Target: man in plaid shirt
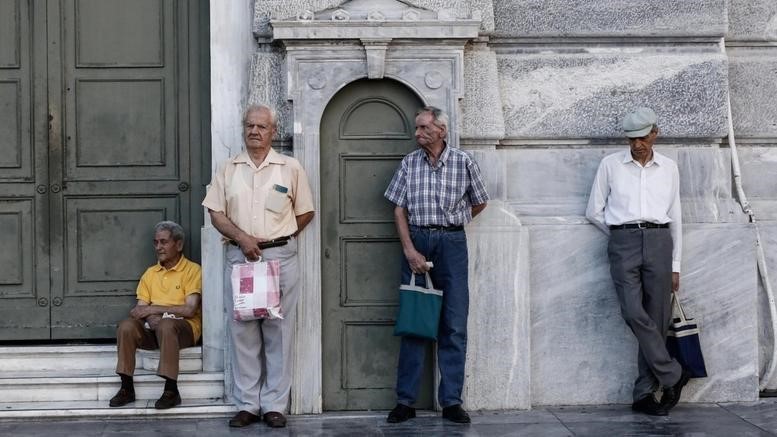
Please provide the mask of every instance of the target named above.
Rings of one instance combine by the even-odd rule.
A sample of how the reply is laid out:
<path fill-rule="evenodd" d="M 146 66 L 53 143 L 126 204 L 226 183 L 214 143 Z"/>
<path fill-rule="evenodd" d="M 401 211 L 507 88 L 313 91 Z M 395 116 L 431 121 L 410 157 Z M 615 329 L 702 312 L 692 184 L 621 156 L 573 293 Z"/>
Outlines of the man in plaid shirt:
<path fill-rule="evenodd" d="M 441 377 L 438 395 L 444 418 L 459 423 L 470 423 L 470 418 L 460 405 L 466 355 L 468 302 L 468 262 L 466 238 L 463 226 L 486 207 L 488 197 L 478 166 L 469 155 L 462 151 L 447 146 L 448 116 L 440 108 L 424 107 L 416 115 L 415 135 L 419 149 L 407 155 L 402 161 L 384 195 L 389 200 L 395 204 L 394 215 L 404 254 L 402 265 L 402 283 L 410 283 L 411 272 L 423 274 L 428 271 L 435 288 L 444 291 L 437 344 L 437 353 Z M 406 336 L 401 341 L 396 390 L 398 403 L 386 420 L 391 423 L 403 422 L 416 416 L 413 405 L 416 400 L 424 362 L 427 340 Z M 435 268 L 427 266 L 429 260 Z"/>

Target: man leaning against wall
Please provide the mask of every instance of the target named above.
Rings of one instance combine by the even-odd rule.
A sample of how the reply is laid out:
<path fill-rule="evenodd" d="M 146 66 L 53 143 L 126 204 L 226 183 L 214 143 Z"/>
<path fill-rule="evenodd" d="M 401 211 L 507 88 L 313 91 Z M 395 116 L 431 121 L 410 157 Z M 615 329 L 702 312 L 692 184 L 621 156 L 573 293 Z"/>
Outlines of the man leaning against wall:
<path fill-rule="evenodd" d="M 638 376 L 634 382 L 632 410 L 650 415 L 665 416 L 678 402 L 683 388 L 690 377 L 677 361 L 669 355 L 665 345 L 671 314 L 671 292 L 679 289 L 680 268 L 682 245 L 682 221 L 679 188 L 679 174 L 676 162 L 653 150 L 659 131 L 656 114 L 652 109 L 643 107 L 626 114 L 621 125 L 630 145 L 630 149 L 607 156 L 601 161 L 594 180 L 586 213 L 587 218 L 609 237 L 608 252 L 611 274 L 621 309 L 621 315 L 639 342 L 638 361 Z M 664 389 L 660 401 L 654 397 L 659 388 Z"/>
<path fill-rule="evenodd" d="M 226 249 L 225 278 L 230 278 L 233 265 L 259 259 L 280 261 L 281 306 L 285 318 L 239 321 L 230 318 L 228 328 L 232 345 L 231 352 L 232 374 L 234 379 L 232 399 L 240 411 L 228 422 L 231 427 L 243 427 L 262 420 L 271 428 L 285 427 L 291 386 L 293 332 L 300 281 L 297 252 L 297 237 L 314 216 L 313 198 L 306 174 L 297 160 L 274 151 L 271 146 L 277 131 L 277 116 L 274 109 L 263 105 L 255 105 L 247 108 L 243 118 L 244 151 L 221 165 L 214 176 L 203 204 L 209 211 L 213 226 L 225 237 Z M 225 281 L 224 300 L 231 313 L 232 293 L 230 281 Z M 275 247 L 260 249 L 260 243 L 278 239 Z"/>

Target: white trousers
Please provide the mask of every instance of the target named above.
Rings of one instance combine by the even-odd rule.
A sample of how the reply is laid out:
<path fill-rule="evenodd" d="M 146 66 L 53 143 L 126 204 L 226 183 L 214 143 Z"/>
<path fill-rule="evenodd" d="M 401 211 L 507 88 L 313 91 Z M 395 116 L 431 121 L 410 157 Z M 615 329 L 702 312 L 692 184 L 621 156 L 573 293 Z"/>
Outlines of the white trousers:
<path fill-rule="evenodd" d="M 263 250 L 262 255 L 264 260 L 280 260 L 280 273 L 281 307 L 285 319 L 268 320 L 236 321 L 232 318 L 232 302 L 231 271 L 234 264 L 245 262 L 245 258 L 238 246 L 228 245 L 226 252 L 224 298 L 228 329 L 231 342 L 230 355 L 233 381 L 232 400 L 239 410 L 244 410 L 257 415 L 273 411 L 283 413 L 288 411 L 293 361 L 292 352 L 294 327 L 299 284 L 299 273 L 296 238 L 291 238 L 287 245 Z"/>

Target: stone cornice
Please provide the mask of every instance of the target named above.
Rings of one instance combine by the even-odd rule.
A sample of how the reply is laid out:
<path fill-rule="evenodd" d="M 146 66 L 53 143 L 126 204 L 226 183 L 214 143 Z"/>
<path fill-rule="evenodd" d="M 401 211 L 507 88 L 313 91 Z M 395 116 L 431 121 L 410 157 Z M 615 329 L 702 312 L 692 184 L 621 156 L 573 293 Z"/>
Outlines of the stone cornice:
<path fill-rule="evenodd" d="M 274 40 L 331 40 L 354 39 L 358 40 L 367 39 L 470 39 L 477 38 L 481 20 L 469 19 L 451 21 L 357 21 L 319 21 L 275 20 L 271 21 Z"/>

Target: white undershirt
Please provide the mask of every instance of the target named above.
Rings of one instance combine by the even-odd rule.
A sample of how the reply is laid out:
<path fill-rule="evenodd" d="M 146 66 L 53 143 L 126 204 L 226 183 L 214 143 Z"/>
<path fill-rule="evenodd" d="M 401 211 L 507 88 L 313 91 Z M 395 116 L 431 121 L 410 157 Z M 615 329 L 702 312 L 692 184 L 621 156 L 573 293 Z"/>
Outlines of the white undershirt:
<path fill-rule="evenodd" d="M 672 266 L 673 272 L 680 272 L 682 245 L 682 220 L 679 190 L 679 173 L 676 163 L 665 156 L 654 151 L 652 160 L 643 166 L 632 158 L 629 150 L 606 156 L 600 163 L 591 191 L 585 216 L 604 232 L 609 235 L 609 226 L 640 222 L 663 224 L 668 223 L 673 241 L 673 259 Z"/>

